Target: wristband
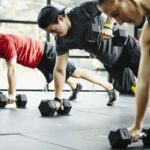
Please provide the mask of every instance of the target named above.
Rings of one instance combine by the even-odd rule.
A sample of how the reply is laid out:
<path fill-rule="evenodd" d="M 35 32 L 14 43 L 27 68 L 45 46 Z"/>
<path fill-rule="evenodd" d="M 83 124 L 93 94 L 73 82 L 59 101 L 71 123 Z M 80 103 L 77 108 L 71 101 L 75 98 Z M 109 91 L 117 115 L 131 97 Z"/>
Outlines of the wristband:
<path fill-rule="evenodd" d="M 56 97 L 53 99 L 58 102 L 62 103 L 62 100 Z"/>
<path fill-rule="evenodd" d="M 104 26 L 104 28 L 111 29 L 112 29 L 112 25 L 107 23 L 105 23 Z"/>

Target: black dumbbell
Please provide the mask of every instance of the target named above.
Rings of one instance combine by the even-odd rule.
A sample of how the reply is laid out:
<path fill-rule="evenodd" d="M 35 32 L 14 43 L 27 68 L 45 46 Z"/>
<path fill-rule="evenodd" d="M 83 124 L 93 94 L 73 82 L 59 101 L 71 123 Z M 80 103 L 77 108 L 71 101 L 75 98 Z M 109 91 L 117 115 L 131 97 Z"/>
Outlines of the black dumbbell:
<path fill-rule="evenodd" d="M 58 114 L 65 115 L 69 114 L 70 110 L 71 110 L 72 106 L 69 100 L 65 99 L 62 99 L 62 105 L 61 106 L 57 111 Z"/>
<path fill-rule="evenodd" d="M 61 105 L 60 108 L 57 108 L 56 103 L 54 100 L 42 100 L 38 108 L 39 108 L 40 112 L 42 116 L 53 116 L 55 114 L 56 110 L 58 114 L 65 115 L 69 113 L 72 107 L 70 101 L 65 99 L 63 99 L 60 105 Z"/>
<path fill-rule="evenodd" d="M 127 148 L 130 143 L 131 145 L 131 138 L 129 133 L 127 129 L 118 129 L 115 131 L 110 131 L 108 138 L 111 146 L 113 148 L 119 149 L 123 148 Z M 150 146 L 150 129 L 143 129 L 139 136 L 139 137 L 136 138 L 138 139 L 142 139 L 144 146 Z"/>
<path fill-rule="evenodd" d="M 24 94 L 20 94 L 16 95 L 16 101 L 15 102 L 17 107 L 20 108 L 25 108 L 27 103 L 27 96 Z"/>
<path fill-rule="evenodd" d="M 124 46 L 126 44 L 128 35 L 126 31 L 122 29 L 117 29 L 117 30 L 113 32 L 114 37 L 112 38 L 112 42 L 114 46 Z"/>
<path fill-rule="evenodd" d="M 42 116 L 53 116 L 55 113 L 57 108 L 54 100 L 50 100 L 46 99 L 44 100 L 42 100 L 38 108 L 39 108 L 39 110 Z"/>
<path fill-rule="evenodd" d="M 114 24 L 113 29 L 113 33 L 114 37 L 113 35 L 112 40 L 113 46 L 119 46 L 117 47 L 123 46 L 125 45 L 127 41 L 128 33 L 127 34 L 126 30 L 122 29 L 119 29 L 117 25 L 116 27 Z M 100 28 L 101 27 L 97 24 L 92 24 L 92 28 L 91 26 L 92 30 L 91 31 L 90 36 L 87 37 L 91 39 L 87 39 L 90 41 L 97 41 L 99 37 L 100 31 L 101 33 Z"/>
<path fill-rule="evenodd" d="M 0 108 L 5 108 L 5 107 L 7 104 L 7 99 L 5 95 L 4 94 L 0 94 Z"/>

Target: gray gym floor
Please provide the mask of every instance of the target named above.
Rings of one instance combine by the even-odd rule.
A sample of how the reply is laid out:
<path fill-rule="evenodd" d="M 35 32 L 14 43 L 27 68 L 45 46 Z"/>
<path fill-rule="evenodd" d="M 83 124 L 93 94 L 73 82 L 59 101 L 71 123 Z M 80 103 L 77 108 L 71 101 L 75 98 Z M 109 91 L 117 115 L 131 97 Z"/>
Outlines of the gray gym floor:
<path fill-rule="evenodd" d="M 105 92 L 80 92 L 76 101 L 72 102 L 73 107 L 69 115 L 65 116 L 59 116 L 57 115 L 53 117 L 41 117 L 38 107 L 41 99 L 51 99 L 55 96 L 53 92 L 45 93 L 47 92 L 20 92 L 26 94 L 28 98 L 27 109 L 19 109 L 14 105 L 10 105 L 5 108 L 0 110 L 0 149 L 3 150 L 68 150 L 111 150 L 110 145 L 107 137 L 110 129 L 123 128 L 129 127 L 132 124 L 135 112 L 134 96 L 121 95 L 114 107 L 107 107 L 106 104 L 108 100 L 107 93 Z M 130 145 L 128 149 L 137 149 L 141 150 L 145 148 L 142 147 L 142 141 Z M 148 110 L 144 126 L 148 127 L 150 118 L 150 111 Z M 64 92 L 64 97 L 67 97 L 71 94 L 68 92 Z"/>

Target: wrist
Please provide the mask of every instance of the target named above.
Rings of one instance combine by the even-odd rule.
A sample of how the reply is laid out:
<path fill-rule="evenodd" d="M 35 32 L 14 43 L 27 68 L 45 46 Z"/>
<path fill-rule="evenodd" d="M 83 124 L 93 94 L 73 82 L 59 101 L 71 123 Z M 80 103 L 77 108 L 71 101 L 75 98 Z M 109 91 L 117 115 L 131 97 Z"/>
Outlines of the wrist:
<path fill-rule="evenodd" d="M 15 100 L 16 99 L 15 94 L 8 94 L 7 99 Z"/>
<path fill-rule="evenodd" d="M 142 123 L 140 122 L 135 122 L 134 127 L 139 130 L 142 128 Z"/>
<path fill-rule="evenodd" d="M 63 101 L 59 98 L 55 97 L 54 100 L 61 103 Z"/>
<path fill-rule="evenodd" d="M 111 29 L 113 29 L 113 25 L 108 23 L 105 23 L 103 27 L 109 29 L 113 30 Z"/>

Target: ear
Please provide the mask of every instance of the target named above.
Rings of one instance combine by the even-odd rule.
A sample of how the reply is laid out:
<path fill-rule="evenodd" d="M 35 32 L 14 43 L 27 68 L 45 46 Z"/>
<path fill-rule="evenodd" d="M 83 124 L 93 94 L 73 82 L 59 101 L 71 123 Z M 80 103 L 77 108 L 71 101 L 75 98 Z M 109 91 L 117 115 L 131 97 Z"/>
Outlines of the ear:
<path fill-rule="evenodd" d="M 64 20 L 64 18 L 62 15 L 58 15 L 58 22 L 59 20 L 62 21 Z"/>

